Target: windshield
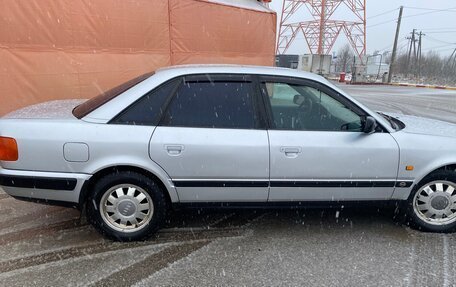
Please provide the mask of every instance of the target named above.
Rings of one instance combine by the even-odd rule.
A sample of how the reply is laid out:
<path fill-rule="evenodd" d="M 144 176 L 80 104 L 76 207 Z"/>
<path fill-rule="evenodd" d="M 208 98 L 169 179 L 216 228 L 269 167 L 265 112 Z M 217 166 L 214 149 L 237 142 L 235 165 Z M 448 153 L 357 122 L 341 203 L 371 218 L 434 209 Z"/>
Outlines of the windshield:
<path fill-rule="evenodd" d="M 151 72 L 142 75 L 130 80 L 107 91 L 83 103 L 76 107 L 73 111 L 73 115 L 79 119 L 84 117 L 99 107 L 103 105 L 124 92 L 153 75 L 155 72 Z"/>

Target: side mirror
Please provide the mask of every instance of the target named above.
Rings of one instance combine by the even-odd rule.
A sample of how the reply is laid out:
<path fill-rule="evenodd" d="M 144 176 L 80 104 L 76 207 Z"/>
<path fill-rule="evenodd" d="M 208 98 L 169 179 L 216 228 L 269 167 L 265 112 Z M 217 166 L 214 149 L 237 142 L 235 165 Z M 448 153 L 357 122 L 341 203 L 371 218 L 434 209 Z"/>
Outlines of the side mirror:
<path fill-rule="evenodd" d="M 375 132 L 377 127 L 377 123 L 375 119 L 373 117 L 369 116 L 367 116 L 364 122 L 363 128 L 363 132 L 367 134 L 371 134 Z"/>
<path fill-rule="evenodd" d="M 296 95 L 295 95 L 293 99 L 293 103 L 299 106 L 301 106 L 305 101 L 306 100 L 304 96 L 302 95 L 298 95 L 300 94 Z"/>

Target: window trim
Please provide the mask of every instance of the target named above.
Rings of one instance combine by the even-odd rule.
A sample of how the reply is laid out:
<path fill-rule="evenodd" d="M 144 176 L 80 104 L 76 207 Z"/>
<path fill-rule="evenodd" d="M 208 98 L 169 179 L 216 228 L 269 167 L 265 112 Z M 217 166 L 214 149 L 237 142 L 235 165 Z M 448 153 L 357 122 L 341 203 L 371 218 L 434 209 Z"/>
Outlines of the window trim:
<path fill-rule="evenodd" d="M 202 73 L 200 74 L 192 74 L 181 76 L 181 80 L 176 87 L 174 92 L 165 103 L 164 108 L 157 126 L 175 128 L 187 128 L 210 129 L 225 129 L 232 130 L 236 129 L 243 130 L 267 130 L 267 124 L 265 116 L 263 112 L 264 107 L 262 101 L 262 97 L 257 80 L 256 75 L 248 74 L 213 73 Z M 171 103 L 175 98 L 180 87 L 187 82 L 209 82 L 213 81 L 218 82 L 244 82 L 251 83 L 252 100 L 252 104 L 254 116 L 254 128 L 224 127 L 225 128 L 217 127 L 203 127 L 181 126 L 164 125 L 165 116 L 170 108 Z"/>
<path fill-rule="evenodd" d="M 313 130 L 304 130 L 284 129 L 280 129 L 276 128 L 274 123 L 272 107 L 267 94 L 265 92 L 265 83 L 269 82 L 278 83 L 282 83 L 292 85 L 301 85 L 305 86 L 322 91 L 323 92 L 332 98 L 342 103 L 352 111 L 362 118 L 370 116 L 366 111 L 348 99 L 343 95 L 326 85 L 317 81 L 308 79 L 299 78 L 283 76 L 271 75 L 258 75 L 258 78 L 260 91 L 259 91 L 263 99 L 264 108 L 268 116 L 268 129 L 273 130 L 293 131 L 308 132 L 352 132 L 350 131 L 335 131 Z M 381 132 L 389 132 L 382 124 L 377 122 L 378 126 L 381 128 Z"/>

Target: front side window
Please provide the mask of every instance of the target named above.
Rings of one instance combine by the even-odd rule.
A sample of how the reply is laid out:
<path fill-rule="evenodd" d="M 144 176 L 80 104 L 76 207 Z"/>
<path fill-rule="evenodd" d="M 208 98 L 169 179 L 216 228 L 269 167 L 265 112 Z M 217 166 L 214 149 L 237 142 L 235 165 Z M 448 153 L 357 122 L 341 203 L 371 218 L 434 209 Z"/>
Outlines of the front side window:
<path fill-rule="evenodd" d="M 263 84 L 263 93 L 267 94 L 271 106 L 274 126 L 276 129 L 293 130 L 322 131 L 362 131 L 362 117 L 360 116 L 339 100 L 325 93 L 320 90 L 309 86 L 276 82 L 267 82 Z"/>
<path fill-rule="evenodd" d="M 162 125 L 180 127 L 217 128 L 253 129 L 255 126 L 255 115 L 253 101 L 253 84 L 249 81 L 232 79 L 228 80 L 217 80 L 209 79 L 195 80 L 187 79 L 178 89 L 165 114 Z"/>

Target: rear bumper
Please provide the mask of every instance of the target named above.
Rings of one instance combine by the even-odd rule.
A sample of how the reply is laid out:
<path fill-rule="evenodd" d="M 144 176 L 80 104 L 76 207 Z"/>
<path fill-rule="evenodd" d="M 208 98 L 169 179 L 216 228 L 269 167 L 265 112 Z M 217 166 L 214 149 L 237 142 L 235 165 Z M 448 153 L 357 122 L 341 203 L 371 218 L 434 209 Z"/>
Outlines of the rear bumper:
<path fill-rule="evenodd" d="M 0 167 L 0 187 L 8 194 L 14 197 L 31 200 L 39 200 L 53 202 L 65 202 L 77 204 L 79 201 L 79 196 L 85 181 L 92 177 L 88 174 L 66 173 L 44 172 L 28 171 L 1 169 Z"/>

